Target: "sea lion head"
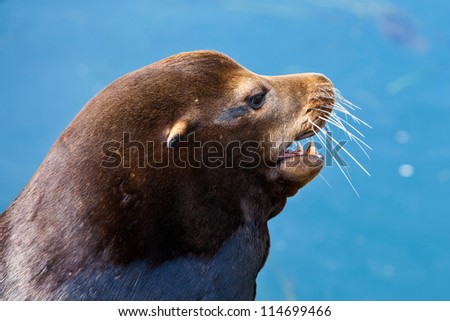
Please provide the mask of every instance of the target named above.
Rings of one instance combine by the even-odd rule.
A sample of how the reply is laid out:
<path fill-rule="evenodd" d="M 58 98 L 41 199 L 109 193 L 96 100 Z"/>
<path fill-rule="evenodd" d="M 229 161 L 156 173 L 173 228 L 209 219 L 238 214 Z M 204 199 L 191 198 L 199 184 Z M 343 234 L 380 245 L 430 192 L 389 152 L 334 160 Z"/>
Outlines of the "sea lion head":
<path fill-rule="evenodd" d="M 323 167 L 324 159 L 320 153 L 316 153 L 314 145 L 303 151 L 299 140 L 315 135 L 325 123 L 333 107 L 335 96 L 333 84 L 322 74 L 310 73 L 271 77 L 258 75 L 246 69 L 225 55 L 210 51 L 199 51 L 177 55 L 161 62 L 167 73 L 170 68 L 173 73 L 169 82 L 173 88 L 171 92 L 181 96 L 177 100 L 184 103 L 184 108 L 179 109 L 180 114 L 168 130 L 166 137 L 169 147 L 176 147 L 176 142 L 192 134 L 202 147 L 201 154 L 197 159 L 202 159 L 202 166 L 230 168 L 237 167 L 244 171 L 251 171 L 265 174 L 268 184 L 273 184 L 273 190 L 290 197 L 315 177 Z M 211 149 L 215 163 L 213 165 L 209 159 Z"/>

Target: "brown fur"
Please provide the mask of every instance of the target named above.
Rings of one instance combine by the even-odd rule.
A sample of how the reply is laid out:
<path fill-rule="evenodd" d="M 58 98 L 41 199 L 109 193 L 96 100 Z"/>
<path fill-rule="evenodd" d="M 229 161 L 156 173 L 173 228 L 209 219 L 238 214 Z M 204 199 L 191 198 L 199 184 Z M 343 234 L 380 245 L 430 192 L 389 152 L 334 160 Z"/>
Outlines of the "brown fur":
<path fill-rule="evenodd" d="M 291 167 L 277 166 L 274 155 L 284 148 L 301 133 L 311 129 L 307 117 L 322 127 L 318 111 L 308 112 L 309 108 L 332 103 L 333 98 L 323 99 L 323 91 L 333 93 L 332 84 L 321 75 L 305 74 L 276 77 L 264 77 L 251 73 L 226 56 L 212 51 L 198 51 L 173 56 L 123 76 L 105 88 L 86 105 L 58 139 L 42 164 L 23 191 L 0 218 L 1 235 L 0 244 L 2 280 L 0 299 L 64 299 L 61 288 L 73 278 L 84 273 L 99 273 L 112 266 L 126 266 L 138 261 L 145 261 L 150 269 L 183 257 L 213 259 L 225 242 L 244 224 L 251 222 L 256 226 L 264 247 L 261 254 L 264 259 L 256 264 L 261 268 L 268 253 L 269 241 L 267 221 L 281 211 L 288 197 L 294 194 L 318 174 L 323 164 L 312 167 L 297 165 L 298 159 L 290 159 Z M 124 133 L 129 133 L 131 140 L 158 144 L 174 138 L 182 140 L 193 132 L 199 142 L 216 141 L 222 144 L 247 141 L 261 142 L 267 133 L 279 148 L 274 152 L 264 154 L 269 166 L 261 165 L 251 169 L 237 167 L 199 168 L 178 168 L 174 166 L 158 169 L 142 166 L 133 158 L 123 166 L 109 168 L 101 167 L 103 143 L 114 140 L 123 144 Z M 262 90 L 267 91 L 266 100 L 259 110 L 247 110 L 246 98 Z M 184 152 L 174 140 L 174 145 L 156 151 L 156 159 L 170 159 Z M 236 106 L 243 106 L 236 111 L 245 113 L 242 117 L 218 116 L 226 110 Z M 232 160 L 243 160 L 242 153 L 229 154 Z M 130 155 L 142 157 L 135 145 Z M 145 295 L 137 294 L 131 299 L 147 299 Z M 111 299 L 124 299 L 119 293 Z M 259 148 L 256 153 L 263 155 L 264 148 Z M 192 146 L 186 142 L 187 150 L 192 151 Z"/>

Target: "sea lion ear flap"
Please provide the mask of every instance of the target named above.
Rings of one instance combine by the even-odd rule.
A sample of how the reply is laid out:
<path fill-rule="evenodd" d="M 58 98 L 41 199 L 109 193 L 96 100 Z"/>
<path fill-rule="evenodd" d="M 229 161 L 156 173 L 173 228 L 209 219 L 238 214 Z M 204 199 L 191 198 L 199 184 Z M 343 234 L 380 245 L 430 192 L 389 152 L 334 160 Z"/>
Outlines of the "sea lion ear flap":
<path fill-rule="evenodd" d="M 186 120 L 178 120 L 172 127 L 169 132 L 167 137 L 166 142 L 168 148 L 172 148 L 180 139 L 181 137 L 186 135 L 188 133 L 189 125 L 188 121 Z"/>

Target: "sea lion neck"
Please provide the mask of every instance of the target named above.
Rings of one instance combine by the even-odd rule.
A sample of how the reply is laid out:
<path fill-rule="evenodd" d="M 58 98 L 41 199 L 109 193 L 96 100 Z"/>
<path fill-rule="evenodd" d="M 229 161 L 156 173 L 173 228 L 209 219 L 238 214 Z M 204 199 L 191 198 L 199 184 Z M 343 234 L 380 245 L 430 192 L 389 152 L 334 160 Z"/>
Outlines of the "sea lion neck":
<path fill-rule="evenodd" d="M 263 187 L 262 182 L 247 175 L 238 174 L 238 169 L 228 169 L 230 176 L 224 176 L 222 171 L 218 169 L 207 172 L 201 169 L 183 170 L 183 178 L 170 186 L 157 186 L 158 182 L 154 185 L 151 178 L 147 179 L 148 186 L 136 186 L 132 179 L 125 181 L 117 182 L 118 186 L 113 193 L 104 199 L 116 198 L 116 213 L 112 212 L 106 223 L 95 211 L 86 217 L 90 225 L 96 226 L 97 233 L 102 233 L 108 241 L 99 244 L 98 252 L 101 253 L 106 250 L 117 264 L 125 264 L 137 260 L 146 260 L 150 265 L 155 266 L 180 256 L 192 255 L 209 258 L 214 256 L 226 240 L 245 224 L 253 224 L 258 227 L 260 235 L 268 239 L 267 220 L 282 207 L 279 200 L 268 192 L 269 186 Z M 171 175 L 182 175 L 175 171 L 171 171 Z M 188 182 L 190 187 L 184 188 Z M 230 173 L 236 171 L 236 176 Z"/>

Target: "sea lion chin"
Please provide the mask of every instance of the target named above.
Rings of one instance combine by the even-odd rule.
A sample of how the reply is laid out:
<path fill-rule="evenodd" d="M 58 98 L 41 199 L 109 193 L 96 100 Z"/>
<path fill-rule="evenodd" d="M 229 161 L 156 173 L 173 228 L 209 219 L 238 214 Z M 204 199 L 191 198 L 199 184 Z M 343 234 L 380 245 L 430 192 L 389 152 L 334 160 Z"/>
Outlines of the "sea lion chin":
<path fill-rule="evenodd" d="M 303 150 L 298 141 L 315 134 L 325 123 L 334 103 L 335 95 L 332 83 L 321 74 L 301 74 L 271 77 L 258 75 L 249 71 L 225 55 L 211 51 L 196 51 L 175 55 L 123 76 L 105 88 L 86 105 L 59 137 L 43 162 L 26 187 L 0 218 L 1 236 L 1 300 L 250 300 L 255 298 L 256 278 L 267 257 L 270 243 L 267 222 L 282 210 L 287 199 L 318 175 L 323 166 L 323 158 L 312 145 Z"/>

